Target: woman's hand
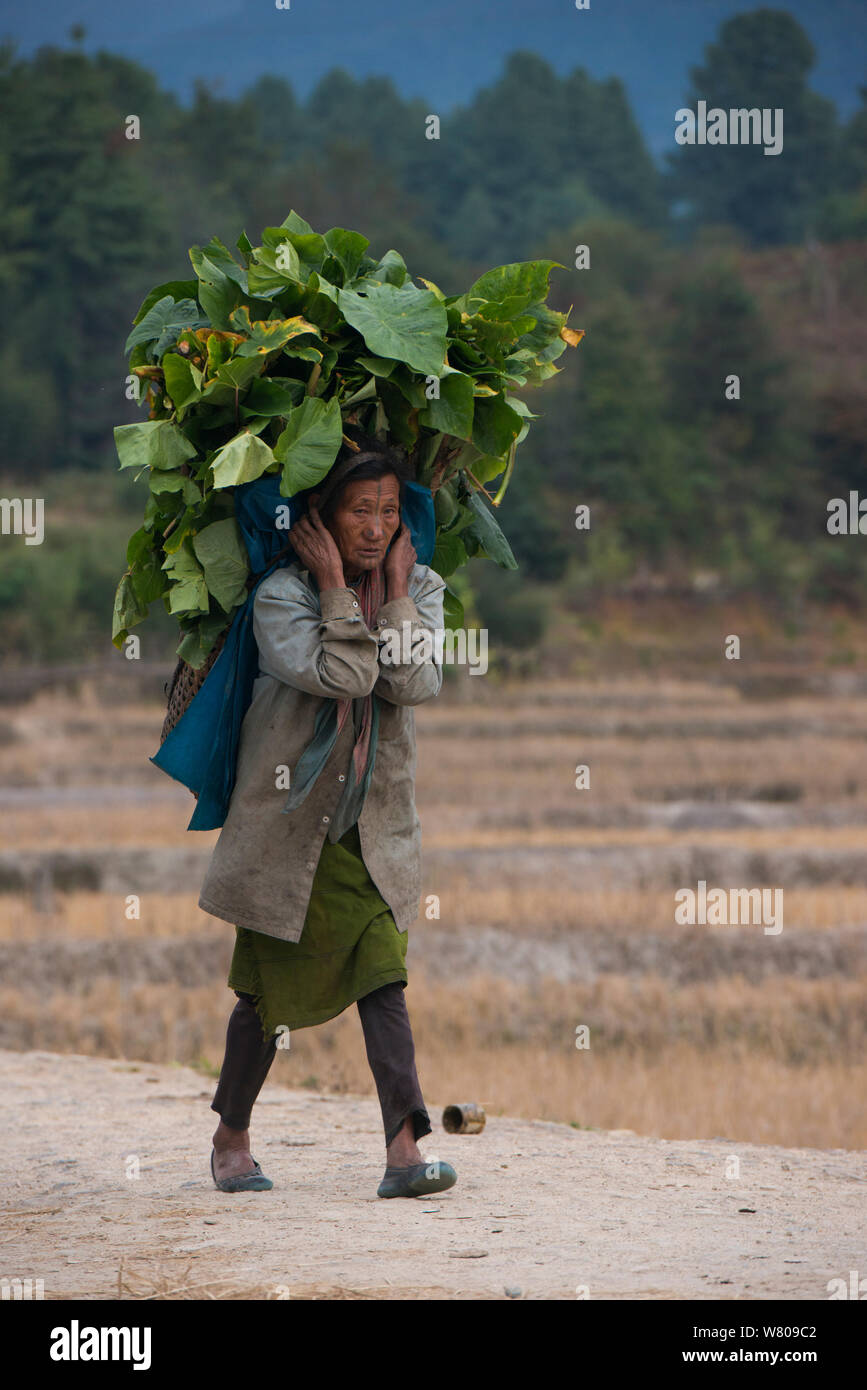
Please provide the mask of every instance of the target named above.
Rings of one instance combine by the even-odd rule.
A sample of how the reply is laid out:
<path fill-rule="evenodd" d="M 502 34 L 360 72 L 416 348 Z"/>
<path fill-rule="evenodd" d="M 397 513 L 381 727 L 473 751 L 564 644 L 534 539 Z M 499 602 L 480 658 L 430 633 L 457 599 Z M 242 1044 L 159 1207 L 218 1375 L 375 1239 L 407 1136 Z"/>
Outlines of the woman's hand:
<path fill-rule="evenodd" d="M 400 528 L 393 540 L 383 565 L 387 585 L 388 599 L 408 596 L 408 578 L 417 560 L 417 553 L 412 543 L 410 533 L 406 525 L 402 523 Z"/>
<path fill-rule="evenodd" d="M 342 558 L 333 537 L 322 521 L 315 507 L 311 504 L 307 515 L 301 517 L 289 531 L 288 538 L 300 560 L 313 574 L 320 590 L 346 587 Z"/>

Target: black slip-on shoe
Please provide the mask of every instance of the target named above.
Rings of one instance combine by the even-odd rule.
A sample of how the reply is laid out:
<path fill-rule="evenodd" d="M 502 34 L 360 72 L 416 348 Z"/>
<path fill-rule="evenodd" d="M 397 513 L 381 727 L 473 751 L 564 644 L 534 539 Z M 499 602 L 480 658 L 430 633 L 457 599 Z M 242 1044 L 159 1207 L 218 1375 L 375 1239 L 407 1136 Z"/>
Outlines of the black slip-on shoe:
<path fill-rule="evenodd" d="M 446 1190 L 454 1186 L 457 1180 L 457 1173 L 450 1164 L 436 1159 L 401 1168 L 388 1166 L 377 1190 L 377 1196 L 385 1198 L 398 1197 L 419 1197 Z"/>
<path fill-rule="evenodd" d="M 272 1189 L 274 1183 L 263 1174 L 258 1163 L 253 1158 L 254 1168 L 247 1173 L 217 1179 L 214 1170 L 214 1150 L 212 1149 L 210 1161 L 212 1177 L 218 1190 L 227 1193 L 234 1193 L 244 1191 L 262 1191 Z"/>

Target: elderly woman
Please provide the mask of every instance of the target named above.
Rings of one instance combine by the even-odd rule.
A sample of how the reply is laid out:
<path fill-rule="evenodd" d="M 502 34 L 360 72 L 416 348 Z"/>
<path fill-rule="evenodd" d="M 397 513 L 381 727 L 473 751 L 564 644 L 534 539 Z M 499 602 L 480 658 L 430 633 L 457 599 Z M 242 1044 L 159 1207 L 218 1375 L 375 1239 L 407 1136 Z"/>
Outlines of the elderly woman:
<path fill-rule="evenodd" d="M 228 983 L 239 998 L 228 1024 L 225 1057 L 212 1107 L 221 1117 L 212 1141 L 211 1172 L 220 1191 L 262 1190 L 273 1187 L 250 1152 L 249 1117 L 283 1034 L 324 1022 L 356 1002 L 382 1110 L 387 1166 L 377 1195 L 414 1197 L 449 1188 L 457 1181 L 453 1167 L 423 1159 L 416 1140 L 432 1132 L 416 1072 L 413 1040 L 405 1002 L 407 926 L 418 916 L 420 893 L 420 827 L 414 804 L 415 744 L 413 706 L 438 695 L 443 675 L 435 650 L 426 661 L 402 642 L 399 662 L 385 633 L 410 623 L 413 638 L 442 627 L 442 578 L 419 563 L 401 514 L 401 460 L 389 449 L 367 438 L 360 452 L 342 454 L 288 535 L 299 562 L 278 570 L 261 583 L 254 604 L 254 630 L 259 652 L 259 673 L 242 727 L 233 797 L 198 900 L 204 910 L 236 925 L 236 942 Z"/>

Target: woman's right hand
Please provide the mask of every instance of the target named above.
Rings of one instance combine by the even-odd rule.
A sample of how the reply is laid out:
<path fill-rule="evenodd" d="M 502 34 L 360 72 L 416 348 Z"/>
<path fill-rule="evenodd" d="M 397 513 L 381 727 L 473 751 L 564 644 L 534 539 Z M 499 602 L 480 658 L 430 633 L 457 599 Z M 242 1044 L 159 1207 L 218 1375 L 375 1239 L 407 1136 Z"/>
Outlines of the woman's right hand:
<path fill-rule="evenodd" d="M 307 515 L 301 517 L 289 531 L 288 538 L 300 560 L 313 574 L 320 590 L 346 587 L 342 558 L 333 537 L 322 521 L 315 506 L 311 504 Z"/>

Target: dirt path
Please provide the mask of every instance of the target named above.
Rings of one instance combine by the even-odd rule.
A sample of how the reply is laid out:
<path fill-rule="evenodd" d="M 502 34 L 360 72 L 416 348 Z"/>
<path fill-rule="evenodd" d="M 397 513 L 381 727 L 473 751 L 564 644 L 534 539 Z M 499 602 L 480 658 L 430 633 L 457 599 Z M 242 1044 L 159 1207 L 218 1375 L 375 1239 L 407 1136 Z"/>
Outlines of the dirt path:
<path fill-rule="evenodd" d="M 666 1141 L 493 1116 L 480 1136 L 449 1136 L 440 1129 L 441 1105 L 430 1105 L 435 1128 L 421 1150 L 455 1164 L 460 1180 L 454 1190 L 430 1199 L 382 1201 L 374 1195 L 383 1166 L 381 1121 L 375 1099 L 287 1090 L 269 1081 L 257 1105 L 254 1153 L 276 1185 L 271 1192 L 228 1196 L 215 1191 L 208 1172 L 212 1083 L 188 1068 L 47 1053 L 1 1051 L 0 1076 L 9 1122 L 0 1143 L 3 1219 L 1 1277 L 44 1280 L 45 1298 L 141 1296 L 198 1286 L 181 1296 L 451 1298 L 576 1298 L 826 1299 L 829 1279 L 867 1273 L 867 1159 L 863 1153 L 762 1147 L 723 1140 Z"/>

